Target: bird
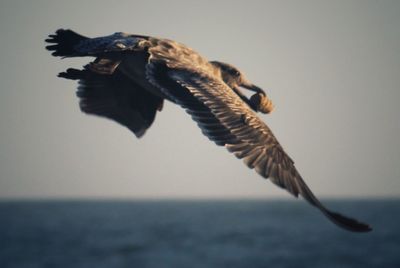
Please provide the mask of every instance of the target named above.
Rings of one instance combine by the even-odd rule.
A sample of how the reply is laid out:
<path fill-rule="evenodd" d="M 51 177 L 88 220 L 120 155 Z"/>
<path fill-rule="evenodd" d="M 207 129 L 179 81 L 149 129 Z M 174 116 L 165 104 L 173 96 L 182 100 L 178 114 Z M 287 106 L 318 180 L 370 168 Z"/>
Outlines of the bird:
<path fill-rule="evenodd" d="M 296 198 L 300 196 L 322 212 L 332 222 L 346 230 L 356 232 L 367 232 L 373 229 L 367 224 L 330 210 L 321 203 L 306 184 L 294 165 L 294 161 L 288 156 L 270 129 L 260 118 L 257 113 L 267 114 L 274 110 L 274 105 L 263 89 L 251 83 L 239 69 L 230 64 L 218 61 L 210 61 L 189 47 L 175 41 L 162 38 L 118 32 L 107 36 L 91 38 L 79 34 L 69 29 L 58 29 L 55 33 L 48 36 L 46 49 L 54 56 L 63 58 L 84 57 L 91 57 L 95 59 L 80 69 L 70 68 L 57 75 L 63 78 L 78 81 L 77 95 L 81 111 L 87 114 L 95 115 L 113 120 L 129 129 L 138 138 L 142 137 L 153 123 L 157 113 L 161 111 L 165 100 L 182 107 L 197 124 L 204 135 L 218 146 L 223 146 L 260 175 L 281 188 L 285 189 Z M 253 95 L 249 98 L 243 93 L 243 89 L 254 91 Z"/>

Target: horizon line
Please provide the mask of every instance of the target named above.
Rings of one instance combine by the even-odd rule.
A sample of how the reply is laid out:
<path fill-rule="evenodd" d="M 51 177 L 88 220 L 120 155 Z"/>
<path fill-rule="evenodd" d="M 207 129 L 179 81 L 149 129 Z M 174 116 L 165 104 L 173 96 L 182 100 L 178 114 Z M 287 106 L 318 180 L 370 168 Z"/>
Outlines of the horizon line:
<path fill-rule="evenodd" d="M 73 202 L 79 201 L 86 202 L 100 202 L 104 201 L 117 202 L 139 202 L 178 201 L 192 201 L 196 202 L 213 201 L 289 201 L 305 200 L 303 198 L 287 197 L 216 197 L 169 197 L 165 196 L 157 197 L 122 197 L 100 196 L 87 196 L 51 197 L 53 196 L 35 197 L 0 197 L 0 202 L 47 202 L 45 201 L 66 202 L 70 201 Z M 342 197 L 334 196 L 328 197 L 321 197 L 321 201 L 347 201 L 386 200 L 396 200 L 400 199 L 400 196 L 344 196 Z"/>

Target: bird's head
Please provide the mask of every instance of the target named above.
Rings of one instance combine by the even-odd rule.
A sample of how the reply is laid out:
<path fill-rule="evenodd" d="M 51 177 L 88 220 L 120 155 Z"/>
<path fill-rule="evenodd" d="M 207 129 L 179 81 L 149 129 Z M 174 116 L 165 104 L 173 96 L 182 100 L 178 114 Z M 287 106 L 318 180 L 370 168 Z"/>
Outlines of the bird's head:
<path fill-rule="evenodd" d="M 260 88 L 253 84 L 249 81 L 247 79 L 237 68 L 229 64 L 217 61 L 211 61 L 210 63 L 212 64 L 220 70 L 222 80 L 230 87 L 233 88 L 243 87 L 250 90 L 263 94 L 265 97 L 265 92 Z"/>

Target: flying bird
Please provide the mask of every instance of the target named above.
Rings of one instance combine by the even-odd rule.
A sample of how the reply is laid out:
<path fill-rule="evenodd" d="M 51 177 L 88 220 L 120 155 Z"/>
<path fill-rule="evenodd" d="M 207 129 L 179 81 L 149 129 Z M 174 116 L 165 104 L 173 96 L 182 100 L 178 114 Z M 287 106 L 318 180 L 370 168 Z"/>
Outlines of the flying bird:
<path fill-rule="evenodd" d="M 50 43 L 46 48 L 51 51 L 53 56 L 66 57 L 95 57 L 94 61 L 79 69 L 70 68 L 57 76 L 78 81 L 77 95 L 80 100 L 79 105 L 83 112 L 111 119 L 130 129 L 138 138 L 143 136 L 154 120 L 157 112 L 162 110 L 164 99 L 183 107 L 199 126 L 203 134 L 218 145 L 223 146 L 264 178 L 268 178 L 279 187 L 283 188 L 296 197 L 301 196 L 318 209 L 334 223 L 345 229 L 356 232 L 366 232 L 373 229 L 366 224 L 327 209 L 315 196 L 306 184 L 295 167 L 293 161 L 286 153 L 267 125 L 257 116 L 256 112 L 267 113 L 273 111 L 273 104 L 264 91 L 252 83 L 235 67 L 226 63 L 208 60 L 187 46 L 171 40 L 119 32 L 104 37 L 88 38 L 70 30 L 60 29 L 44 41 Z M 243 92 L 242 88 L 255 92 L 249 99 Z"/>

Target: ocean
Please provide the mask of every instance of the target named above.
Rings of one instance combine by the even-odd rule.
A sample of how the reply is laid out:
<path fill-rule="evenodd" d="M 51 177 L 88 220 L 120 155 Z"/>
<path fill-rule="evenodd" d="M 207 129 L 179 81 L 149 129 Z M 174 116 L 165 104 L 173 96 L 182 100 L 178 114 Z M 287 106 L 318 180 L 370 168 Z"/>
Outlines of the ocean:
<path fill-rule="evenodd" d="M 375 229 L 369 233 L 352 233 L 341 229 L 332 224 L 320 213 L 302 200 L 284 201 L 261 200 L 199 201 L 173 201 L 169 200 L 147 201 L 0 201 L 0 268 L 79 267 L 153 267 L 194 268 L 207 267 L 252 268 L 271 267 L 275 268 L 298 267 L 341 267 L 400 267 L 400 200 L 387 200 L 325 200 L 325 204 L 335 210 L 369 223 Z"/>

